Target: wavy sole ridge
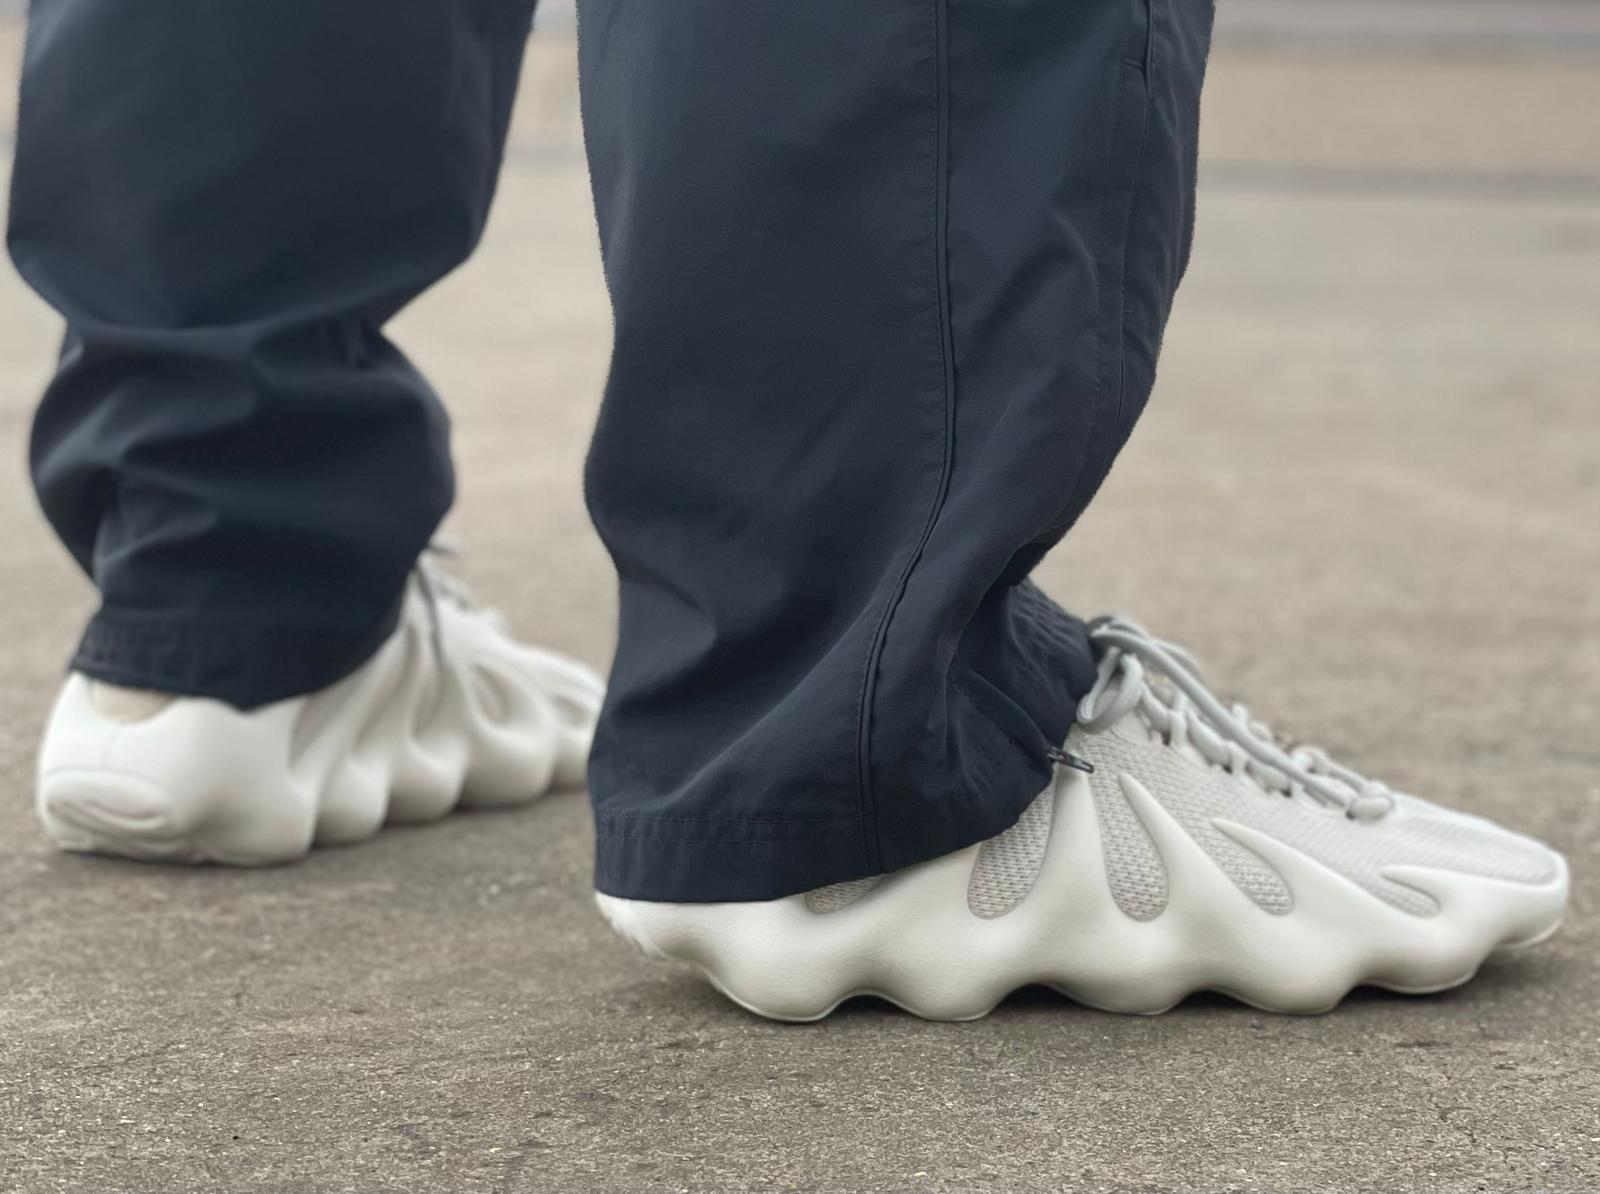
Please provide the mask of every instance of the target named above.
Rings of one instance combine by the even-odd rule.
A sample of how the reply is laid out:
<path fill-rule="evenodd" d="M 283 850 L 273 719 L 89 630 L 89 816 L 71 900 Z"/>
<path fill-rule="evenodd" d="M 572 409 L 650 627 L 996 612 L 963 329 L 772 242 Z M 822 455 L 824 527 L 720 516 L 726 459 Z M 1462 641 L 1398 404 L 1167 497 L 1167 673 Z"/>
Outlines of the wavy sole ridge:
<path fill-rule="evenodd" d="M 770 1019 L 820 1020 L 848 998 L 872 994 L 925 1019 L 979 1019 L 1017 988 L 1042 984 L 1093 1008 L 1129 1014 L 1159 1014 L 1199 991 L 1218 992 L 1265 1011 L 1312 1015 L 1333 1009 L 1354 987 L 1366 985 L 1417 995 L 1466 983 L 1495 949 L 1536 943 L 1555 931 L 1565 907 L 1568 872 L 1558 857 L 1553 880 L 1538 886 L 1417 867 L 1390 867 L 1393 877 L 1427 891 L 1440 905 L 1438 914 L 1423 918 L 1401 911 L 1305 855 L 1244 825 L 1217 823 L 1276 869 L 1295 895 L 1291 913 L 1270 914 L 1241 892 L 1157 802 L 1131 784 L 1130 793 L 1169 873 L 1169 901 L 1162 915 L 1140 922 L 1120 911 L 1110 891 L 1089 785 L 1075 774 L 1057 780 L 1053 828 L 1040 874 L 1027 899 L 1004 917 L 983 921 L 968 910 L 965 891 L 978 846 L 887 877 L 857 903 L 823 917 L 807 910 L 803 896 L 759 903 L 678 905 L 596 897 L 612 927 L 653 956 L 688 962 L 738 1005 Z"/>

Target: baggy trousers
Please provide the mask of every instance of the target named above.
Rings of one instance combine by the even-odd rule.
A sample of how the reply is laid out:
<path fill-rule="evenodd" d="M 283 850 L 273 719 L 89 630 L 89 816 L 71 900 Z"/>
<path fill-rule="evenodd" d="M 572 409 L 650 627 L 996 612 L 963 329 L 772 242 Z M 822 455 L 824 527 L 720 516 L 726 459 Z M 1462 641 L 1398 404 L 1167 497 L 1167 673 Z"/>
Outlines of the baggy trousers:
<path fill-rule="evenodd" d="M 585 476 L 589 508 L 620 574 L 619 641 L 591 767 L 599 889 L 623 897 L 685 901 L 761 899 L 906 866 L 1004 831 L 1040 790 L 1094 668 L 1085 631 L 1027 579 L 1087 505 L 1144 406 L 1192 232 L 1197 111 L 1211 24 L 1211 0 L 579 0 L 583 119 L 616 334 L 612 367 Z M 325 686 L 359 666 L 393 628 L 402 583 L 453 497 L 447 423 L 438 398 L 382 331 L 391 315 L 470 254 L 487 219 L 532 10 L 531 0 L 33 0 L 25 63 L 8 244 L 20 273 L 67 321 L 66 343 L 35 422 L 30 462 L 44 512 L 104 597 L 71 666 L 110 681 L 258 705 Z"/>

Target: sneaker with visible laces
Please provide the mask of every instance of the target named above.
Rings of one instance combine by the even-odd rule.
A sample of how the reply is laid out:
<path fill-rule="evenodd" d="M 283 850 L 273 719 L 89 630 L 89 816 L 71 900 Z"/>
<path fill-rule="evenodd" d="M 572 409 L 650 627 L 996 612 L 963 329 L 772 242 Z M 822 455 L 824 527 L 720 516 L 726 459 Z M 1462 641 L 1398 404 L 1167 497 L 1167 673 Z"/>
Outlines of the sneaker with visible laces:
<path fill-rule="evenodd" d="M 465 587 L 424 557 L 408 584 L 399 626 L 374 656 L 348 677 L 320 691 L 243 711 L 220 701 L 116 687 L 75 673 L 68 678 L 46 729 L 39 764 L 37 806 L 47 835 L 62 849 L 168 862 L 262 865 L 296 860 L 314 845 L 350 844 L 371 837 L 387 822 L 423 822 L 440 818 L 458 806 L 506 806 L 530 802 L 556 787 L 581 785 L 603 687 L 598 675 L 570 658 L 514 642 L 495 613 L 479 608 Z"/>
<path fill-rule="evenodd" d="M 1538 943 L 1556 930 L 1564 910 L 1569 876 L 1562 857 L 1534 840 L 1391 790 L 1308 746 L 1286 746 L 1242 705 L 1226 706 L 1207 689 L 1191 656 L 1123 619 L 1107 618 L 1090 627 L 1098 678 L 1056 760 L 1054 779 L 1011 829 L 994 839 L 904 870 L 773 901 L 694 905 L 596 897 L 612 927 L 654 956 L 689 962 L 734 1001 L 761 1015 L 784 1020 L 818 1020 L 851 995 L 875 994 L 927 1019 L 980 1018 L 1014 988 L 1039 982 L 1093 1007 L 1128 1013 L 1161 1013 L 1197 990 L 1217 991 L 1268 1011 L 1326 1012 L 1358 984 L 1424 994 L 1463 984 L 1494 949 Z"/>

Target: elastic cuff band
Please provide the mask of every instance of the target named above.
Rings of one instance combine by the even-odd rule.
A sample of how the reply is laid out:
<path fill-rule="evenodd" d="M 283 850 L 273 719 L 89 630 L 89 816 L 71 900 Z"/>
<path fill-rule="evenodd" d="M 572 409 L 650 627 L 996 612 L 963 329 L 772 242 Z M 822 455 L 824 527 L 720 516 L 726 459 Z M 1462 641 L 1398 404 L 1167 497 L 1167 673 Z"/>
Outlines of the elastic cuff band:
<path fill-rule="evenodd" d="M 666 818 L 618 815 L 597 820 L 595 886 L 602 893 L 621 898 L 671 902 L 713 902 L 771 900 L 872 873 L 865 856 L 861 823 L 855 816 L 837 820 L 684 822 Z"/>
<path fill-rule="evenodd" d="M 397 627 L 404 594 L 376 622 L 364 628 L 305 627 L 253 622 L 192 622 L 142 617 L 104 608 L 93 617 L 71 661 L 71 669 L 111 684 L 221 700 L 244 710 L 323 689 L 352 673 L 373 656 Z"/>

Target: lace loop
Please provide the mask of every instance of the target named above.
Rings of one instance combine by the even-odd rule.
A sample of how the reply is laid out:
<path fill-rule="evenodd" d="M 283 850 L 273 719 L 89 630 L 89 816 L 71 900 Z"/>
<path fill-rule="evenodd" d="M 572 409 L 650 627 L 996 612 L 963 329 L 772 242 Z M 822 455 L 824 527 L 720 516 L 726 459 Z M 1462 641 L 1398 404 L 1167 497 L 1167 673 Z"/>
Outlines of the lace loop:
<path fill-rule="evenodd" d="M 448 662 L 443 623 L 439 606 L 446 600 L 462 611 L 479 616 L 502 633 L 505 629 L 504 619 L 498 610 L 484 607 L 468 584 L 440 567 L 436 560 L 457 560 L 463 553 L 453 540 L 437 538 L 425 547 L 412 572 L 427 613 L 431 643 L 436 662 L 442 669 Z"/>
<path fill-rule="evenodd" d="M 1197 660 L 1182 648 L 1154 637 L 1129 619 L 1109 616 L 1089 624 L 1089 636 L 1100 657 L 1096 681 L 1078 707 L 1078 725 L 1089 734 L 1104 732 L 1136 710 L 1147 725 L 1174 747 L 1191 749 L 1210 763 L 1248 780 L 1266 792 L 1292 797 L 1300 794 L 1359 821 L 1376 820 L 1395 808 L 1395 795 L 1384 785 L 1330 759 L 1323 749 L 1311 745 L 1282 746 L 1270 727 L 1241 704 L 1225 705 L 1205 686 Z"/>

